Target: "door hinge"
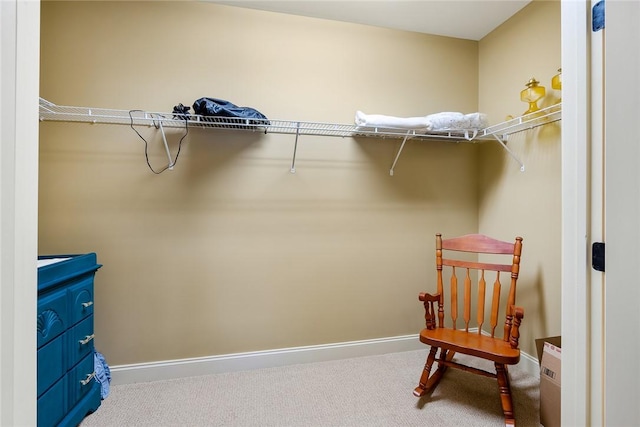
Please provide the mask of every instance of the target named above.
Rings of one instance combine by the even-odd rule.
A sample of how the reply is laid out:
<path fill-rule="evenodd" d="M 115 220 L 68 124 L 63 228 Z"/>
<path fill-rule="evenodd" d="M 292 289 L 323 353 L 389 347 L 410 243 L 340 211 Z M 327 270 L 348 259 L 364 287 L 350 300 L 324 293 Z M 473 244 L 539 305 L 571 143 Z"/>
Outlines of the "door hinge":
<path fill-rule="evenodd" d="M 594 242 L 592 245 L 592 268 L 598 271 L 605 271 L 605 242 Z"/>
<path fill-rule="evenodd" d="M 592 9 L 592 29 L 594 33 L 605 28 L 605 0 L 601 0 L 594 5 Z"/>

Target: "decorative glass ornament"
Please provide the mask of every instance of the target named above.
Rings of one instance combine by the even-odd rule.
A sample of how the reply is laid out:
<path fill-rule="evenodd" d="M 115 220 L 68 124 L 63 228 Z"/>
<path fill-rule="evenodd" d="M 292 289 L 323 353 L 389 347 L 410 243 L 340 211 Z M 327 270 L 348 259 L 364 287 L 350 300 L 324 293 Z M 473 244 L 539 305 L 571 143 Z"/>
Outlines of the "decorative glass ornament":
<path fill-rule="evenodd" d="M 552 78 L 551 83 L 551 87 L 555 90 L 561 91 L 562 89 L 562 70 L 560 67 L 558 70 L 558 74 L 557 74 Z M 561 102 L 561 97 L 560 95 L 556 103 L 556 104 Z"/>
<path fill-rule="evenodd" d="M 524 115 L 529 114 L 539 110 L 537 103 L 546 93 L 545 87 L 538 84 L 541 83 L 534 78 L 536 77 L 532 77 L 526 84 L 526 89 L 522 90 L 520 94 L 521 101 L 529 103 L 529 109 L 522 114 Z"/>

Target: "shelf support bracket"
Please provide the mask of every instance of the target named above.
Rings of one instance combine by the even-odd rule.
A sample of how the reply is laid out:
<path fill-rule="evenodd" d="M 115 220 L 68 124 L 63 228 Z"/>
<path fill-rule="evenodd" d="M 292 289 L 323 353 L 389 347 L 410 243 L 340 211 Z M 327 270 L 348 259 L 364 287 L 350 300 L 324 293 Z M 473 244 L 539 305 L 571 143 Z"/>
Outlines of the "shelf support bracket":
<path fill-rule="evenodd" d="M 525 166 L 524 164 L 506 144 L 503 140 L 494 133 L 490 133 L 502 146 L 507 152 L 520 166 L 520 171 L 523 172 L 525 171 Z"/>
<path fill-rule="evenodd" d="M 162 120 L 158 120 L 159 128 L 160 129 L 164 145 L 168 159 L 168 168 L 169 170 L 173 170 L 174 166 L 174 164 L 172 160 L 170 152 L 166 138 L 165 132 L 162 124 Z"/>
<path fill-rule="evenodd" d="M 407 132 L 397 153 L 393 163 L 390 169 L 390 176 L 394 176 L 394 169 L 396 165 L 402 151 L 409 136 L 411 131 L 407 131 Z"/>
<path fill-rule="evenodd" d="M 299 133 L 300 131 L 300 122 L 296 122 L 296 134 L 295 138 L 294 149 L 291 167 L 290 171 L 293 175 L 295 172 L 295 162 L 297 149 Z"/>

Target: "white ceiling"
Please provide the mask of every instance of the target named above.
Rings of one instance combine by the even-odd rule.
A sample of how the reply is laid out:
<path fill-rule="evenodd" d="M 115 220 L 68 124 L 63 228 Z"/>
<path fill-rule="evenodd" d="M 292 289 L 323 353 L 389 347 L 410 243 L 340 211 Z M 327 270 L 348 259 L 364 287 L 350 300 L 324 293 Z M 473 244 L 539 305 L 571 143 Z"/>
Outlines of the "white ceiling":
<path fill-rule="evenodd" d="M 217 3 L 262 10 L 362 24 L 472 40 L 480 40 L 528 4 L 532 0 L 344 0 L 208 0 Z"/>

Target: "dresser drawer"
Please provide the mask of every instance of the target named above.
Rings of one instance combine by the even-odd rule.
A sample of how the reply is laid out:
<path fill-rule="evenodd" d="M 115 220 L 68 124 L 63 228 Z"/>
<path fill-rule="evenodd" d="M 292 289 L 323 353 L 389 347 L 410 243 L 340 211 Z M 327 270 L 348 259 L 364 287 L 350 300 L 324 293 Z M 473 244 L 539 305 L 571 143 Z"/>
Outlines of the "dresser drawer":
<path fill-rule="evenodd" d="M 84 395 L 90 391 L 96 381 L 95 377 L 94 360 L 93 353 L 83 359 L 77 366 L 70 371 L 67 377 L 69 382 L 68 385 L 69 398 L 72 405 L 75 405 Z"/>
<path fill-rule="evenodd" d="M 40 297 L 38 301 L 37 330 L 37 346 L 39 348 L 59 335 L 68 328 L 69 324 L 68 317 L 68 296 L 65 289 L 61 289 L 44 296 Z"/>
<path fill-rule="evenodd" d="M 75 326 L 67 333 L 68 337 L 68 347 L 70 360 L 68 366 L 72 367 L 82 359 L 88 355 L 93 354 L 94 344 L 94 332 L 93 323 L 94 317 L 92 315 L 83 320 Z"/>
<path fill-rule="evenodd" d="M 48 427 L 57 425 L 67 413 L 69 405 L 67 386 L 67 381 L 66 377 L 61 379 L 50 388 L 45 394 L 38 398 L 37 403 L 37 427 Z"/>
<path fill-rule="evenodd" d="M 100 385 L 94 378 L 94 294 L 93 289 L 95 272 L 102 266 L 96 263 L 96 253 L 79 255 L 58 255 L 42 256 L 38 257 L 37 366 L 37 395 L 38 427 L 77 427 L 88 412 L 95 411 L 101 404 Z"/>
<path fill-rule="evenodd" d="M 93 276 L 82 279 L 68 288 L 69 298 L 69 307 L 70 325 L 72 325 L 88 316 L 93 314 L 94 308 L 94 300 L 93 289 L 94 279 Z"/>
<path fill-rule="evenodd" d="M 62 334 L 52 341 L 40 348 L 37 352 L 37 395 L 39 396 L 46 391 L 59 379 L 66 373 L 68 368 L 67 363 L 66 351 L 67 347 L 67 334 Z"/>

